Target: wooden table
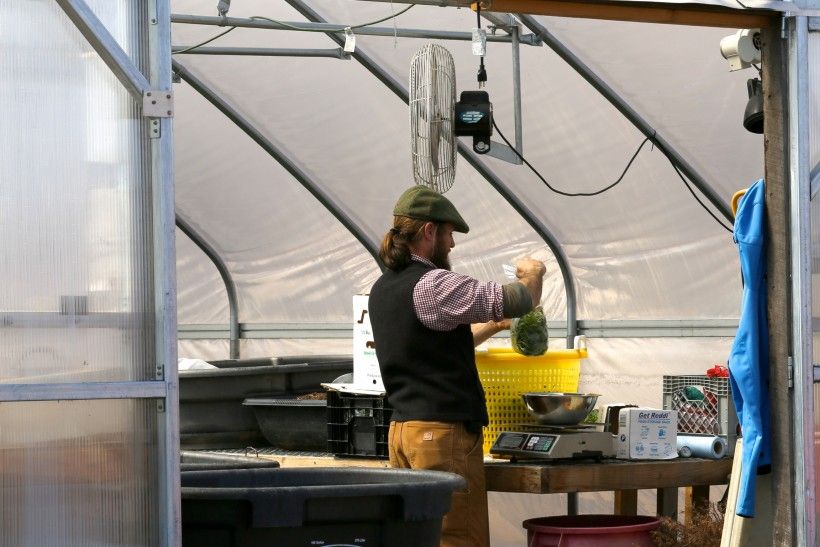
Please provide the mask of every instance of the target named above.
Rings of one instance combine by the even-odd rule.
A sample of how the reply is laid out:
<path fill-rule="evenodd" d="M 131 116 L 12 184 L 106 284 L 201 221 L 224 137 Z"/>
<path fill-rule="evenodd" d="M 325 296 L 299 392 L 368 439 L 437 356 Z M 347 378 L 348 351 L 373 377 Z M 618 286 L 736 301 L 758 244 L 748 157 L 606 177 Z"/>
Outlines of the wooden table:
<path fill-rule="evenodd" d="M 643 461 L 609 460 L 598 462 L 585 461 L 561 463 L 520 462 L 514 463 L 503 460 L 489 461 L 485 466 L 488 491 L 547 494 L 582 492 L 615 491 L 614 514 L 637 515 L 637 490 L 642 489 L 657 489 L 657 514 L 676 518 L 678 508 L 678 487 L 686 487 L 686 514 L 690 515 L 693 508 L 708 501 L 710 485 L 727 484 L 732 465 L 732 458 L 716 460 L 693 458 L 680 458 L 672 460 Z"/>
<path fill-rule="evenodd" d="M 684 512 L 688 520 L 693 508 L 709 500 L 709 486 L 727 484 L 732 466 L 732 458 L 716 460 L 693 458 L 651 461 L 604 460 L 599 462 L 585 461 L 555 463 L 534 461 L 518 462 L 487 458 L 485 464 L 488 491 L 542 494 L 611 491 L 615 493 L 613 514 L 632 515 L 637 514 L 637 492 L 641 489 L 657 489 L 657 514 L 676 518 L 678 510 L 678 487 L 686 488 Z M 259 457 L 278 461 L 282 467 L 390 467 L 387 460 L 363 458 L 342 458 L 322 453 L 304 453 L 262 450 L 257 453 Z"/>

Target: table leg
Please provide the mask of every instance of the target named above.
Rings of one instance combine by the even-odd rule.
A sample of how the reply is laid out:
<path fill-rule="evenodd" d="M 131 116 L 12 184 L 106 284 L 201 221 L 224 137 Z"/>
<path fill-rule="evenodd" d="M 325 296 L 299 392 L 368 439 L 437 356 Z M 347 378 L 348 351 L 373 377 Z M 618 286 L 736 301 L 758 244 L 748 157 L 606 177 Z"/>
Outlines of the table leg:
<path fill-rule="evenodd" d="M 703 510 L 708 507 L 710 486 L 708 485 L 700 485 L 694 486 L 686 487 L 685 494 L 684 522 L 687 524 L 691 524 L 694 512 L 698 510 Z"/>
<path fill-rule="evenodd" d="M 614 514 L 619 515 L 637 515 L 637 490 L 616 490 L 614 493 Z"/>
<path fill-rule="evenodd" d="M 568 492 L 567 495 L 567 515 L 578 515 L 578 492 Z"/>
<path fill-rule="evenodd" d="M 657 488 L 657 515 L 677 520 L 678 506 L 678 487 L 670 487 L 666 488 Z"/>

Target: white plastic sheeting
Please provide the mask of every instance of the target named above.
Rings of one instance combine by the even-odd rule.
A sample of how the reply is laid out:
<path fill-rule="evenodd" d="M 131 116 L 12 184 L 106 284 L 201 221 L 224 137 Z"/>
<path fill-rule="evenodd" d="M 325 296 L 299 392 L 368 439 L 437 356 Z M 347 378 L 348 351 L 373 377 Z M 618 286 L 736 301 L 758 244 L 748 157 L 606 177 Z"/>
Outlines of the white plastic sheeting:
<path fill-rule="evenodd" d="M 176 85 L 177 209 L 212 243 L 229 266 L 238 285 L 240 322 L 348 322 L 351 293 L 366 292 L 379 273 L 375 262 L 353 237 L 278 165 L 185 83 Z M 577 282 L 579 319 L 735 318 L 738 307 L 738 267 L 730 234 L 719 227 L 693 199 L 664 156 L 647 143 L 621 184 L 601 196 L 568 198 L 551 193 L 528 169 L 485 156 L 484 163 L 532 207 L 564 247 Z M 354 60 L 274 58 L 179 55 L 175 58 L 227 99 L 306 170 L 318 184 L 361 219 L 367 232 L 379 240 L 390 221 L 390 210 L 398 194 L 411 183 L 407 111 L 405 104 Z M 544 18 L 539 20 L 619 92 L 690 162 L 728 203 L 732 193 L 762 176 L 762 139 L 745 131 L 740 124 L 751 70 L 730 73 L 718 49 L 719 39 L 734 30 Z M 619 175 L 644 136 L 547 47 L 521 46 L 525 155 L 554 186 L 570 191 L 590 191 L 606 185 Z M 545 244 L 489 184 L 461 159 L 454 188 L 448 193 L 472 228 L 468 235 L 458 236 L 452 256 L 455 269 L 486 279 L 501 279 L 501 264 L 531 253 L 550 263 L 543 302 L 551 320 L 566 317 L 562 279 Z M 226 323 L 226 303 L 218 277 L 206 283 L 198 277 L 204 255 L 180 244 L 180 323 Z M 490 43 L 486 62 L 496 119 L 508 138 L 513 138 L 510 45 Z M 239 28 L 212 44 L 230 46 L 336 48 L 324 34 Z M 409 59 L 425 40 L 358 36 L 358 47 L 378 60 L 398 80 L 406 83 Z M 395 21 L 401 27 L 468 31 L 475 23 L 474 12 L 418 5 Z M 341 0 L 312 4 L 330 22 L 352 24 L 380 18 L 403 6 Z M 233 6 L 231 17 L 261 15 L 290 22 L 304 19 L 286 4 L 248 1 Z M 477 59 L 469 54 L 469 42 L 446 42 L 456 60 L 459 90 L 474 88 Z M 219 32 L 222 28 L 175 24 L 173 44 L 189 46 Z M 213 15 L 212 1 L 174 1 L 174 13 Z M 188 279 L 208 290 L 186 291 L 184 281 Z"/>
<path fill-rule="evenodd" d="M 380 273 L 373 258 L 298 182 L 184 82 L 175 86 L 176 181 L 178 210 L 220 254 L 237 282 L 241 323 L 351 323 L 351 295 L 366 292 Z M 619 186 L 598 197 L 562 197 L 548 190 L 528 169 L 483 156 L 482 162 L 508 185 L 552 232 L 569 258 L 578 298 L 578 320 L 706 319 L 737 318 L 741 280 L 733 239 L 696 203 L 664 155 L 647 143 Z M 177 55 L 175 59 L 216 91 L 306 171 L 318 185 L 359 218 L 366 233 L 378 241 L 390 223 L 393 201 L 412 182 L 407 106 L 355 60 Z M 737 30 L 539 17 L 538 21 L 567 45 L 618 93 L 704 177 L 724 201 L 763 175 L 763 138 L 746 132 L 741 125 L 747 79 L 756 76 L 754 69 L 731 73 L 719 50 L 719 39 Z M 554 186 L 569 192 L 591 192 L 615 181 L 645 136 L 548 47 L 520 46 L 524 154 Z M 534 229 L 461 157 L 454 186 L 448 194 L 472 228 L 467 235 L 458 234 L 452 256 L 453 268 L 483 279 L 503 280 L 502 265 L 524 255 L 534 255 L 548 263 L 543 303 L 550 321 L 566 319 L 565 289 L 555 259 Z M 625 402 L 660 407 L 662 374 L 698 374 L 727 357 L 731 338 L 589 339 L 590 357 L 582 367 L 581 390 L 601 393 L 600 403 Z M 178 232 L 179 323 L 183 324 L 227 324 L 227 303 L 220 278 L 202 253 Z M 561 512 L 564 499 L 493 494 L 490 501 L 494 546 L 521 545 L 523 518 Z M 495 117 L 506 137 L 514 139 L 510 44 L 489 43 L 486 63 Z M 281 48 L 336 48 L 324 34 L 239 28 L 209 45 Z M 358 36 L 357 48 L 373 58 L 391 75 L 406 86 L 410 58 L 427 40 L 403 38 Z M 242 340 L 242 356 L 350 352 L 350 339 L 304 339 Z M 416 6 L 395 20 L 397 27 L 468 31 L 475 25 L 475 14 L 467 9 Z M 309 2 L 329 22 L 348 25 L 374 20 L 399 11 L 405 5 L 344 0 Z M 234 1 L 230 17 L 264 16 L 283 21 L 305 20 L 284 2 Z M 470 42 L 441 42 L 454 54 L 459 90 L 474 89 L 478 59 L 470 54 Z M 180 356 L 210 359 L 227 356 L 227 340 L 180 340 Z M 174 24 L 173 44 L 191 46 L 219 32 L 224 28 Z M 178 0 L 171 3 L 176 14 L 216 15 L 213 0 Z M 608 511 L 604 496 L 581 497 L 585 508 Z M 565 341 L 555 337 L 550 346 L 562 347 Z"/>

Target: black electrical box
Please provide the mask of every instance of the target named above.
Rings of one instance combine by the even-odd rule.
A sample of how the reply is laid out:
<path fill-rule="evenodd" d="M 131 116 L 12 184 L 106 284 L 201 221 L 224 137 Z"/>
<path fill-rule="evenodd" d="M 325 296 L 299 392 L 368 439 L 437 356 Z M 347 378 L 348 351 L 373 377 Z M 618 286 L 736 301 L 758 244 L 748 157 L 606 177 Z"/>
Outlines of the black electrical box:
<path fill-rule="evenodd" d="M 492 106 L 487 91 L 462 91 L 459 100 L 455 105 L 455 126 L 454 133 L 458 136 L 473 136 L 473 148 L 476 153 L 485 154 L 490 150 L 490 138 L 492 134 Z"/>

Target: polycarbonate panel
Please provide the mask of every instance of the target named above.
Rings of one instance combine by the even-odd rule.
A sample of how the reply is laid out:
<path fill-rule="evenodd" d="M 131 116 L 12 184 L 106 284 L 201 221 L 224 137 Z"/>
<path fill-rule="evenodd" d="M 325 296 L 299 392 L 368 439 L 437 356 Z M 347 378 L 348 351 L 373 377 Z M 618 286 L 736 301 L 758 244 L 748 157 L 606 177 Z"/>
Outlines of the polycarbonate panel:
<path fill-rule="evenodd" d="M 551 193 L 528 169 L 485 156 L 483 162 L 513 189 L 557 237 L 569 257 L 577 285 L 579 319 L 737 318 L 741 291 L 737 255 L 730 233 L 719 227 L 693 199 L 662 153 L 647 144 L 620 186 L 599 197 L 564 198 Z M 254 144 L 205 121 L 212 107 L 177 85 L 177 207 L 192 218 L 227 261 L 239 285 L 241 322 L 346 321 L 352 293 L 366 291 L 378 275 L 374 262 L 337 222 L 314 224 L 325 215 L 315 201 L 272 196 L 296 185 L 294 181 L 262 161 L 252 161 Z M 177 59 L 218 91 L 304 167 L 327 192 L 362 219 L 366 232 L 379 240 L 389 224 L 391 207 L 401 190 L 412 183 L 406 105 L 355 61 L 179 55 Z M 762 140 L 742 129 L 740 117 L 746 101 L 745 81 L 754 70 L 730 73 L 717 44 L 734 30 L 544 18 L 540 19 L 629 100 L 706 178 L 727 202 L 736 189 L 746 187 L 762 174 Z M 593 190 L 618 177 L 644 136 L 547 47 L 521 46 L 525 156 L 556 186 L 571 191 Z M 550 320 L 565 318 L 564 286 L 556 263 L 542 240 L 478 173 L 459 157 L 455 185 L 448 194 L 472 228 L 468 235 L 457 234 L 451 258 L 454 268 L 484 279 L 503 280 L 501 265 L 528 253 L 548 262 L 543 304 Z M 488 86 L 499 126 L 509 139 L 513 137 L 510 45 L 490 43 L 487 56 Z M 358 46 L 401 82 L 406 82 L 410 58 L 428 40 L 358 36 Z M 317 33 L 238 29 L 217 40 L 213 45 L 277 47 L 337 47 L 332 41 Z M 476 24 L 473 11 L 417 5 L 395 21 L 399 27 L 468 31 Z M 330 22 L 353 25 L 391 14 L 389 3 L 338 1 L 312 2 Z M 179 300 L 185 323 L 213 316 L 212 308 L 224 306 L 223 295 L 188 292 Z M 445 41 L 455 58 L 459 91 L 474 88 L 477 59 L 471 55 L 469 42 Z M 248 0 L 232 7 L 233 17 L 260 15 L 288 21 L 304 19 L 287 5 Z M 181 46 L 199 42 L 223 29 L 176 24 L 173 41 Z M 212 14 L 213 8 L 206 0 L 173 1 L 174 13 Z M 280 218 L 294 222 L 288 237 L 280 237 L 271 223 Z M 327 263 L 344 264 L 342 271 L 328 271 Z M 179 256 L 181 266 L 191 261 L 187 253 Z M 306 279 L 310 290 L 299 287 Z"/>
<path fill-rule="evenodd" d="M 808 90 L 809 110 L 808 115 L 809 147 L 809 167 L 816 176 L 820 177 L 820 126 L 820 33 L 814 32 L 808 34 Z M 813 323 L 812 336 L 812 363 L 820 363 L 820 291 L 820 195 L 814 195 L 811 204 L 811 232 L 812 266 L 811 298 Z M 814 383 L 814 438 L 806 441 L 814 443 L 815 495 L 815 502 L 820 499 L 820 481 L 816 475 L 820 467 L 820 383 Z M 815 545 L 820 547 L 820 534 L 815 529 Z M 820 506 L 815 506 L 816 522 L 820 521 Z M 820 183 L 820 178 L 815 183 Z"/>
<path fill-rule="evenodd" d="M 817 65 L 820 61 L 820 32 L 813 32 L 809 34 L 808 45 L 809 68 L 808 72 L 809 88 L 808 99 L 810 104 L 808 125 L 810 134 L 810 143 L 809 166 L 813 175 L 817 178 L 817 184 L 820 184 L 820 69 Z"/>
<path fill-rule="evenodd" d="M 144 123 L 137 105 L 54 1 L 0 3 L 0 158 L 0 233 L 3 239 L 4 260 L 0 261 L 0 355 L 0 382 L 14 383 L 110 380 L 138 380 L 153 378 L 154 362 L 151 209 Z M 91 6 L 130 57 L 140 60 L 146 6 L 140 2 L 96 0 Z"/>
<path fill-rule="evenodd" d="M 99 400 L 91 401 L 0 403 L 0 545 L 11 547 L 53 547 L 158 546 L 158 508 L 160 504 L 157 469 L 157 414 L 155 401 Z"/>

